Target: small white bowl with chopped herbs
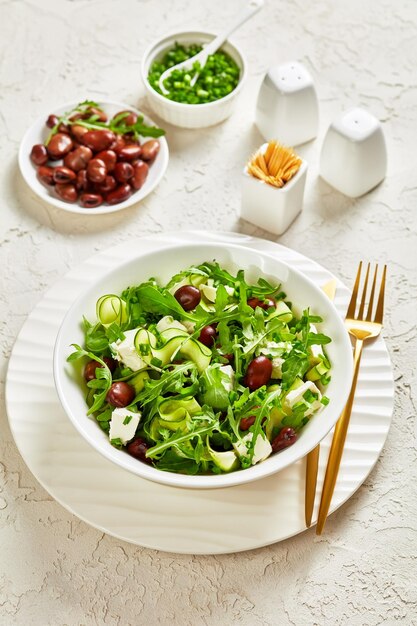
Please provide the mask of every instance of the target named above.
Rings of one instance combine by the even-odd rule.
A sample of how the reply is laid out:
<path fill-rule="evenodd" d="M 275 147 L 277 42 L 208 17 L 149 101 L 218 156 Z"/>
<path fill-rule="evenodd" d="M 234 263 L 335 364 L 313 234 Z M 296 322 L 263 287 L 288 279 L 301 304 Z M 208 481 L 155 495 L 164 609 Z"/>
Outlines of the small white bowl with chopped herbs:
<path fill-rule="evenodd" d="M 71 306 L 59 330 L 54 353 L 54 376 L 59 398 L 70 420 L 85 439 L 110 461 L 146 479 L 181 488 L 220 488 L 246 483 L 273 474 L 302 458 L 324 438 L 336 422 L 348 396 L 352 372 L 352 348 L 342 320 L 325 293 L 301 273 L 269 255 L 237 245 L 212 243 L 200 245 L 175 245 L 150 253 L 139 253 L 132 261 L 121 263 L 93 285 Z"/>

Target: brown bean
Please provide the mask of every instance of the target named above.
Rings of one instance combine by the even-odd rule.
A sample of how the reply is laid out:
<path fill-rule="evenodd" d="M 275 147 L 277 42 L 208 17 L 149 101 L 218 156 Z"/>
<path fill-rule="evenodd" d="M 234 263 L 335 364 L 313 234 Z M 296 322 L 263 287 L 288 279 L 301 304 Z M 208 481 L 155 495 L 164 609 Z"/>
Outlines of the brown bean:
<path fill-rule="evenodd" d="M 272 361 L 265 356 L 258 356 L 249 363 L 244 379 L 244 384 L 252 391 L 253 391 L 268 383 L 272 374 Z"/>
<path fill-rule="evenodd" d="M 122 147 L 116 150 L 117 157 L 121 161 L 131 161 L 140 157 L 142 153 L 142 147 L 138 145 L 130 144 Z"/>
<path fill-rule="evenodd" d="M 56 184 L 55 189 L 57 193 L 64 201 L 71 202 L 76 202 L 78 195 L 77 190 L 74 184 L 70 183 L 65 183 L 63 184 Z"/>
<path fill-rule="evenodd" d="M 104 162 L 106 166 L 107 172 L 112 172 L 115 166 L 117 161 L 117 157 L 116 153 L 112 150 L 105 150 L 96 154 L 96 158 L 100 159 Z"/>
<path fill-rule="evenodd" d="M 84 379 L 88 382 L 96 378 L 96 370 L 102 368 L 103 366 L 101 363 L 95 360 L 90 360 L 86 365 L 84 369 Z M 118 362 L 112 358 L 104 356 L 102 359 L 109 369 L 113 373 L 118 365 Z"/>
<path fill-rule="evenodd" d="M 160 143 L 156 140 L 152 139 L 142 144 L 142 151 L 141 158 L 146 161 L 153 161 L 156 157 L 159 151 L 160 147 Z"/>
<path fill-rule="evenodd" d="M 88 382 L 96 378 L 96 369 L 99 368 L 103 368 L 102 364 L 97 361 L 93 360 L 90 360 L 86 365 L 84 369 L 84 379 Z"/>
<path fill-rule="evenodd" d="M 108 118 L 106 114 L 102 109 L 95 107 L 89 107 L 86 113 L 83 116 L 85 120 L 93 115 L 97 115 L 97 121 L 102 122 L 107 122 Z"/>
<path fill-rule="evenodd" d="M 70 130 L 69 126 L 63 123 L 61 123 L 58 127 L 58 131 L 62 133 L 69 134 L 70 134 Z"/>
<path fill-rule="evenodd" d="M 127 444 L 126 449 L 127 453 L 139 460 L 143 462 L 148 464 L 152 464 L 152 460 L 150 458 L 146 457 L 146 453 L 150 446 L 145 440 L 139 437 L 136 437 L 131 441 Z"/>
<path fill-rule="evenodd" d="M 89 131 L 83 135 L 81 139 L 83 144 L 89 147 L 95 152 L 99 152 L 108 149 L 113 143 L 115 139 L 115 135 L 111 130 L 97 130 Z"/>
<path fill-rule="evenodd" d="M 48 160 L 48 153 L 46 147 L 42 144 L 35 144 L 32 148 L 30 155 L 32 162 L 36 165 L 44 165 Z"/>
<path fill-rule="evenodd" d="M 103 200 L 103 198 L 100 194 L 94 193 L 83 193 L 80 197 L 80 204 L 85 208 L 93 208 L 97 207 L 102 204 Z"/>
<path fill-rule="evenodd" d="M 294 429 L 290 427 L 286 427 L 281 429 L 277 436 L 274 438 L 271 444 L 273 452 L 277 452 L 286 448 L 294 444 L 297 440 L 298 436 Z"/>
<path fill-rule="evenodd" d="M 87 108 L 84 112 L 80 112 L 73 114 L 70 118 L 71 121 L 75 121 L 80 119 L 85 120 L 89 118 L 93 115 L 97 115 L 97 121 L 102 122 L 106 122 L 108 118 L 107 117 L 106 113 L 102 110 L 96 107 L 90 107 Z"/>
<path fill-rule="evenodd" d="M 198 288 L 191 285 L 184 285 L 176 290 L 174 294 L 175 299 L 176 299 L 185 311 L 189 311 L 195 308 L 199 303 L 201 299 L 201 293 Z"/>
<path fill-rule="evenodd" d="M 124 407 L 128 405 L 132 402 L 135 397 L 135 390 L 133 386 L 123 381 L 117 381 L 112 384 L 106 396 L 107 402 L 113 406 L 118 407 Z"/>
<path fill-rule="evenodd" d="M 76 173 L 71 169 L 67 167 L 63 166 L 59 166 L 54 169 L 54 179 L 55 183 L 67 183 L 75 181 L 76 177 Z"/>
<path fill-rule="evenodd" d="M 115 189 L 107 194 L 106 200 L 109 205 L 113 205 L 124 201 L 128 199 L 132 193 L 132 189 L 129 184 L 125 183 L 126 184 L 121 184 Z"/>
<path fill-rule="evenodd" d="M 87 178 L 92 182 L 96 183 L 100 183 L 104 181 L 106 177 L 107 173 L 105 162 L 102 160 L 97 158 L 93 158 L 88 162 L 87 169 Z"/>
<path fill-rule="evenodd" d="M 89 132 L 87 128 L 83 126 L 77 124 L 73 124 L 72 126 L 71 124 L 71 132 L 74 137 L 79 141 L 81 141 L 83 136 L 88 132 Z"/>
<path fill-rule="evenodd" d="M 80 146 L 68 153 L 64 158 L 64 165 L 69 168 L 77 172 L 81 170 L 86 168 L 88 163 L 93 157 L 93 153 L 91 149 L 85 146 Z"/>
<path fill-rule="evenodd" d="M 46 146 L 48 154 L 52 159 L 58 159 L 62 158 L 69 152 L 70 152 L 73 146 L 73 142 L 71 138 L 68 134 L 62 133 L 56 133 L 51 139 L 47 146 Z"/>
<path fill-rule="evenodd" d="M 40 166 L 38 169 L 38 176 L 41 182 L 46 185 L 53 185 L 55 184 L 54 177 L 54 168 L 47 166 Z"/>
<path fill-rule="evenodd" d="M 96 183 L 95 187 L 97 192 L 101 194 L 103 193 L 105 194 L 115 189 L 117 185 L 117 183 L 114 177 L 110 175 L 107 175 L 105 179 L 102 183 Z"/>
<path fill-rule="evenodd" d="M 257 416 L 254 415 L 250 416 L 241 418 L 239 425 L 239 428 L 243 431 L 249 430 L 250 427 L 254 424 L 256 420 L 256 417 Z"/>
<path fill-rule="evenodd" d="M 256 309 L 256 307 L 259 307 L 265 310 L 269 309 L 267 308 L 275 307 L 276 303 L 275 299 L 269 296 L 264 297 L 262 300 L 256 297 L 251 297 L 253 298 L 248 299 L 247 303 L 251 308 Z"/>
<path fill-rule="evenodd" d="M 136 190 L 140 189 L 144 183 L 146 179 L 148 174 L 149 168 L 148 164 L 143 161 L 139 159 L 134 165 L 133 168 L 134 172 L 132 177 L 131 182 L 132 187 Z"/>
<path fill-rule="evenodd" d="M 89 186 L 89 182 L 87 177 L 87 173 L 86 169 L 84 169 L 77 172 L 77 179 L 75 184 L 78 191 L 85 191 L 87 190 Z"/>
<path fill-rule="evenodd" d="M 113 116 L 113 120 L 117 117 L 122 114 L 126 114 L 126 116 L 122 119 L 125 124 L 130 126 L 136 124 L 137 122 L 138 117 L 136 113 L 132 111 L 125 110 L 119 112 Z"/>
<path fill-rule="evenodd" d="M 46 125 L 48 128 L 52 128 L 58 124 L 59 120 L 57 116 L 52 114 L 50 115 L 49 115 L 46 121 Z"/>
<path fill-rule="evenodd" d="M 116 151 L 122 147 L 126 145 L 126 142 L 123 135 L 117 134 L 115 137 L 115 139 L 111 147 L 112 150 Z"/>
<path fill-rule="evenodd" d="M 141 144 L 140 140 L 135 137 L 133 133 L 125 133 L 123 136 L 124 142 L 125 140 L 125 145 L 131 145 L 140 146 Z"/>
<path fill-rule="evenodd" d="M 134 170 L 131 164 L 123 162 L 119 162 L 115 164 L 114 173 L 114 177 L 118 182 L 123 183 L 129 180 L 134 175 Z"/>
<path fill-rule="evenodd" d="M 199 335 L 198 340 L 206 346 L 211 348 L 215 343 L 217 336 L 217 332 L 215 327 L 211 325 L 205 325 L 201 330 Z"/>

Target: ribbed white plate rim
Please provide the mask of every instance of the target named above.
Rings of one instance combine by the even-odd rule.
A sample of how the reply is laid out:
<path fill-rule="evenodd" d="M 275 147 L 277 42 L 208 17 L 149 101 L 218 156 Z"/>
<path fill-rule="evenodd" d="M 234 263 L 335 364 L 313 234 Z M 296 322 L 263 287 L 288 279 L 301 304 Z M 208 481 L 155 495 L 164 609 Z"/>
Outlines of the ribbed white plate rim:
<path fill-rule="evenodd" d="M 217 554 L 253 549 L 285 539 L 304 530 L 304 461 L 298 462 L 274 476 L 246 485 L 210 491 L 180 489 L 152 483 L 115 466 L 91 448 L 74 429 L 60 405 L 53 382 L 52 357 L 56 334 L 66 310 L 87 285 L 118 263 L 136 255 L 139 244 L 144 253 L 181 242 L 211 241 L 238 242 L 252 248 L 265 250 L 290 263 L 320 285 L 335 277 L 329 271 L 295 251 L 273 242 L 234 233 L 188 231 L 146 236 L 135 242 L 124 243 L 94 255 L 59 280 L 45 295 L 28 317 L 19 334 L 11 354 L 6 383 L 6 405 L 11 430 L 18 448 L 29 469 L 48 492 L 69 511 L 87 523 L 117 538 L 142 546 L 176 553 Z M 393 380 L 390 359 L 383 339 L 379 338 L 364 351 L 358 389 L 344 455 L 331 511 L 343 504 L 362 484 L 377 461 L 389 431 L 393 404 Z M 331 436 L 322 441 L 314 522 Z M 335 304 L 342 316 L 350 296 L 348 290 L 339 280 Z M 241 525 L 242 515 L 247 522 Z M 25 394 L 20 393 L 24 383 Z"/>

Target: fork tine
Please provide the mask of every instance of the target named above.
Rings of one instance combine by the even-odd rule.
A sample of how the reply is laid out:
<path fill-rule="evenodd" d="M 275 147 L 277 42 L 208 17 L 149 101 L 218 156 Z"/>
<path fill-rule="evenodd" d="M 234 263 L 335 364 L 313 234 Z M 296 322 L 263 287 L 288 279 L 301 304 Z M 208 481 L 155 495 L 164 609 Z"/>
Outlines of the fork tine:
<path fill-rule="evenodd" d="M 388 266 L 384 265 L 380 289 L 377 306 L 375 314 L 375 319 L 373 320 L 377 323 L 382 324 L 383 319 L 384 305 L 384 296 L 385 290 L 386 272 Z"/>
<path fill-rule="evenodd" d="M 357 298 L 359 286 L 362 267 L 362 260 L 359 264 L 356 277 L 354 286 L 346 315 L 346 318 L 354 318 Z"/>
<path fill-rule="evenodd" d="M 378 271 L 378 264 L 376 264 L 374 275 L 369 302 L 367 315 L 366 317 L 366 321 L 372 321 L 372 314 L 374 298 L 375 292 L 377 275 Z"/>
<path fill-rule="evenodd" d="M 364 319 L 363 317 L 366 298 L 367 288 L 369 275 L 370 267 L 370 263 L 368 263 L 365 279 L 363 287 L 362 299 L 360 305 L 359 311 L 357 317 L 357 319 L 361 320 Z"/>

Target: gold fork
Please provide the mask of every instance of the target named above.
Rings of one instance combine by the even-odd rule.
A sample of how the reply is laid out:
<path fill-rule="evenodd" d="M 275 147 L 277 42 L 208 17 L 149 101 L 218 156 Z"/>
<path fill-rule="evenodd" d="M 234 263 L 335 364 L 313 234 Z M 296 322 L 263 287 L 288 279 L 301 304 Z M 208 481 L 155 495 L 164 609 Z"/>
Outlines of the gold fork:
<path fill-rule="evenodd" d="M 316 529 L 316 534 L 320 535 L 324 528 L 336 483 L 352 409 L 355 393 L 364 342 L 376 337 L 380 334 L 382 327 L 384 304 L 384 298 L 386 274 L 386 265 L 384 265 L 375 314 L 372 319 L 372 314 L 377 280 L 378 266 L 376 264 L 366 316 L 364 315 L 370 267 L 368 262 L 358 314 L 355 317 L 362 267 L 362 262 L 360 262 L 351 298 L 346 315 L 345 324 L 348 331 L 355 339 L 354 362 L 354 370 L 351 390 L 344 409 L 336 424 L 325 475 Z"/>

